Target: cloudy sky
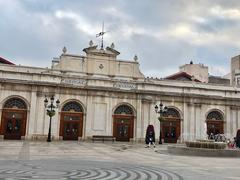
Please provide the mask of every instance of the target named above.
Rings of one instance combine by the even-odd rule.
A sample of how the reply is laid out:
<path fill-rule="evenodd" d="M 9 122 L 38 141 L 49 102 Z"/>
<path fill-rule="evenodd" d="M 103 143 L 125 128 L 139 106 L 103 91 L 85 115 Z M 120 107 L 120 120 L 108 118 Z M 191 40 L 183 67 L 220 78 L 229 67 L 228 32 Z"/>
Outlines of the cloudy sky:
<path fill-rule="evenodd" d="M 83 48 L 87 47 L 90 40 L 97 44 L 101 42 L 96 38 L 96 34 L 101 30 L 102 22 L 105 21 L 105 28 L 108 32 L 105 37 L 105 45 L 110 45 L 113 41 L 116 49 L 121 52 L 119 59 L 130 60 L 137 54 L 139 59 L 141 71 L 147 76 L 159 77 L 163 77 L 178 71 L 178 66 L 189 63 L 191 59 L 194 63 L 202 63 L 209 66 L 210 74 L 215 75 L 224 75 L 230 71 L 230 58 L 240 54 L 240 0 L 234 0 L 140 0 L 86 0 L 88 1 L 73 0 L 0 0 L 0 55 L 16 64 L 31 66 L 50 67 L 52 58 L 57 57 L 61 54 L 63 45 L 67 47 L 68 53 L 84 55 Z"/>

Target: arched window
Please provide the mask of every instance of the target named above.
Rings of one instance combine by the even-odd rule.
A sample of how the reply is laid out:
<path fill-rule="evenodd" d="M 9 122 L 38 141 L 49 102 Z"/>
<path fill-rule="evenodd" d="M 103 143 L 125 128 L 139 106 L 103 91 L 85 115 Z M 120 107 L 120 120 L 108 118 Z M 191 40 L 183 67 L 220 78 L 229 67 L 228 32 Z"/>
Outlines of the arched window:
<path fill-rule="evenodd" d="M 221 113 L 217 111 L 214 111 L 210 112 L 207 116 L 207 120 L 216 120 L 223 121 L 223 117 Z"/>
<path fill-rule="evenodd" d="M 168 108 L 165 114 L 163 115 L 166 117 L 170 117 L 168 118 L 172 117 L 170 118 L 176 118 L 180 119 L 180 115 L 178 111 L 176 109 L 172 108 Z"/>
<path fill-rule="evenodd" d="M 207 116 L 206 122 L 207 124 L 207 133 L 210 137 L 211 134 L 215 135 L 218 134 L 223 134 L 224 132 L 224 121 L 223 116 L 220 112 L 215 110 L 216 111 L 211 111 Z"/>
<path fill-rule="evenodd" d="M 118 106 L 114 112 L 114 114 L 120 114 L 133 115 L 133 111 L 132 108 L 127 105 L 120 105 L 119 108 Z"/>
<path fill-rule="evenodd" d="M 74 101 L 71 101 L 67 103 L 63 106 L 62 111 L 64 111 L 69 112 L 67 111 L 76 112 L 83 112 L 83 110 L 82 106 L 78 103 Z"/>
<path fill-rule="evenodd" d="M 7 100 L 4 105 L 3 108 L 20 109 L 27 109 L 27 105 L 26 104 L 22 99 L 18 98 L 12 98 L 8 100 Z"/>

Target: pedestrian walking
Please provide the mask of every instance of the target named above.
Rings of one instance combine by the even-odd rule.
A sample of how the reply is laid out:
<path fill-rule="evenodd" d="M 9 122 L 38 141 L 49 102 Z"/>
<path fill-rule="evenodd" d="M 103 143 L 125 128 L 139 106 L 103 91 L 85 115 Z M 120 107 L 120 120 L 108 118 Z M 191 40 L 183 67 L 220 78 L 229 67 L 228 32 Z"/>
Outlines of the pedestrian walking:
<path fill-rule="evenodd" d="M 146 132 L 145 143 L 146 141 L 147 146 L 145 146 L 149 148 L 151 144 L 152 144 L 155 149 L 155 133 L 153 125 L 148 125 Z"/>

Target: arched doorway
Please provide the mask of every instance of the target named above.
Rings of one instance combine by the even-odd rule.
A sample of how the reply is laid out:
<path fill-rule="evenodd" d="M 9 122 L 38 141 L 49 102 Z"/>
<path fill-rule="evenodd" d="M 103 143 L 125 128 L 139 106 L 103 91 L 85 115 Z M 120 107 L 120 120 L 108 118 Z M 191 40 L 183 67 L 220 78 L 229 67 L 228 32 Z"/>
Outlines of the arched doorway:
<path fill-rule="evenodd" d="M 172 108 L 168 108 L 167 112 L 164 115 L 164 119 L 161 123 L 162 134 L 162 138 L 163 138 L 165 143 L 177 143 L 177 141 L 180 135 L 180 115 L 178 111 L 176 109 Z"/>
<path fill-rule="evenodd" d="M 220 112 L 215 110 L 216 111 L 210 111 L 212 112 L 208 113 L 206 120 L 207 126 L 207 133 L 209 136 L 212 132 L 213 134 L 214 135 L 219 134 L 223 134 L 224 132 L 223 125 L 224 121 L 223 120 L 223 116 Z"/>
<path fill-rule="evenodd" d="M 25 102 L 22 99 L 18 98 L 12 98 L 8 100 L 7 100 L 4 105 L 3 108 L 1 122 L 1 134 L 3 134 L 5 139 L 20 140 L 21 138 L 21 136 L 25 136 L 26 131 L 27 111 L 27 106 Z"/>
<path fill-rule="evenodd" d="M 60 136 L 64 137 L 63 138 L 63 140 L 78 140 L 79 137 L 82 137 L 83 121 L 83 109 L 81 105 L 78 102 L 72 101 L 68 102 L 63 106 L 63 107 L 61 111 L 60 128 Z"/>
<path fill-rule="evenodd" d="M 132 139 L 133 137 L 134 119 L 134 115 L 133 111 L 131 107 L 127 105 L 119 105 L 114 112 L 113 119 L 113 135 L 116 139 L 116 141 L 129 141 L 131 137 Z"/>

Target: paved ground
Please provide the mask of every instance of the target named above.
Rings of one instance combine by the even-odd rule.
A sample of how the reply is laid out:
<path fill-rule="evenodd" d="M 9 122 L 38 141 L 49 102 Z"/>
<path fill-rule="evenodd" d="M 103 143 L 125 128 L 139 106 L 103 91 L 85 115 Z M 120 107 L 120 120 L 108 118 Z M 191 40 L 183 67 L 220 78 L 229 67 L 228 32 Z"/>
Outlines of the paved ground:
<path fill-rule="evenodd" d="M 205 179 L 212 180 L 240 180 L 240 158 L 214 158 L 179 156 L 173 156 L 165 153 L 166 145 L 158 146 L 155 148 L 144 148 L 144 144 L 120 143 L 109 143 L 73 142 L 65 142 L 65 141 L 46 143 L 48 142 L 10 141 L 0 141 L 0 180 L 5 179 L 81 179 L 85 179 L 89 180 L 102 179 L 106 180 L 111 179 L 130 179 L 177 180 L 201 180 Z M 159 149 L 162 153 L 158 153 L 154 151 Z"/>

